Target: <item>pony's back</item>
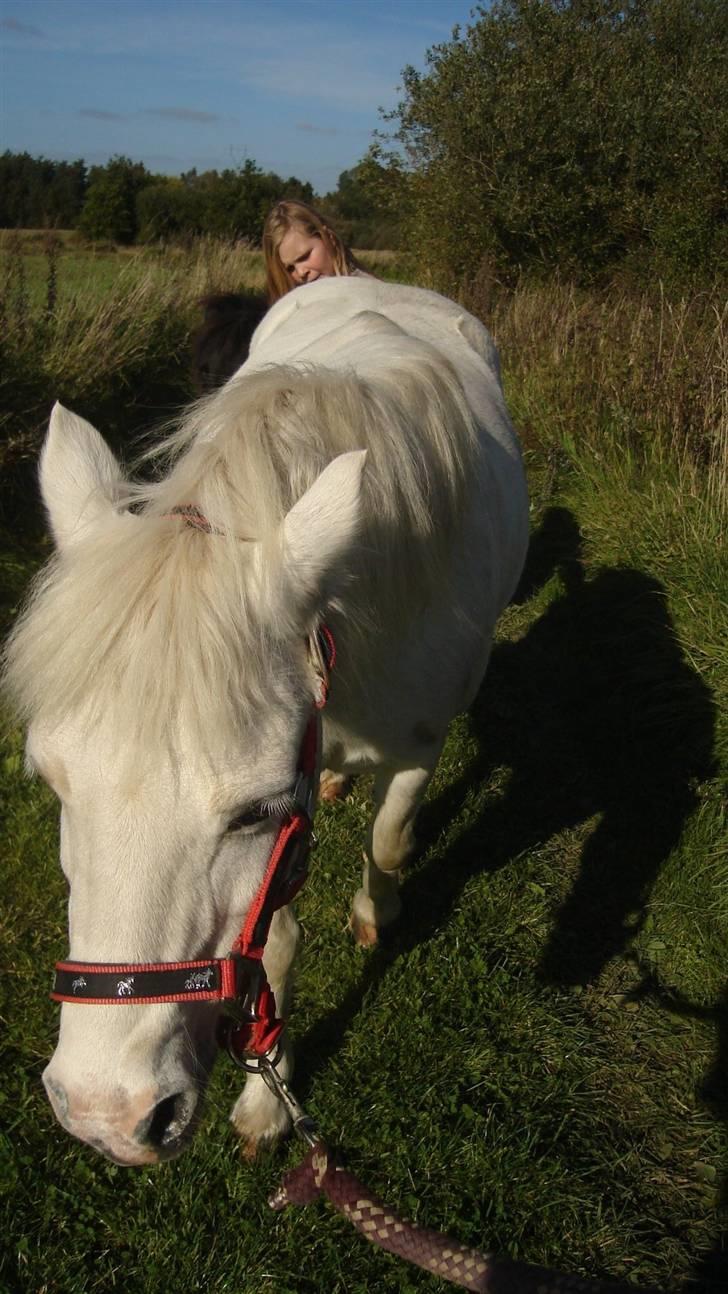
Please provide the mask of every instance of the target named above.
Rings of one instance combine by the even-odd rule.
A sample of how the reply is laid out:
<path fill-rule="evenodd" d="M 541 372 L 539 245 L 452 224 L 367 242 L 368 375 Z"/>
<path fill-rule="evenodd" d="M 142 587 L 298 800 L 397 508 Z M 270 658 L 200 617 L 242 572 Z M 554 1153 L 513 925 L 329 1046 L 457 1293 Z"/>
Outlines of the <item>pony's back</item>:
<path fill-rule="evenodd" d="M 417 403 L 419 392 L 404 390 L 409 366 L 416 355 L 425 367 L 443 374 L 454 406 L 464 411 L 471 430 L 463 435 L 461 421 L 443 406 L 433 411 L 434 441 L 444 437 L 454 454 L 461 455 L 461 472 L 451 476 L 451 485 L 466 480 L 466 498 L 460 492 L 452 501 L 461 526 L 467 526 L 467 507 L 489 511 L 491 523 L 480 541 L 493 549 L 489 556 L 499 575 L 493 596 L 500 612 L 514 591 L 523 563 L 527 538 L 527 497 L 520 449 L 504 400 L 497 349 L 488 330 L 462 307 L 432 291 L 363 277 L 325 278 L 288 294 L 269 311 L 252 338 L 250 357 L 238 376 L 262 370 L 273 364 L 324 365 L 327 370 L 356 374 L 361 379 L 402 391 L 404 404 Z M 444 527 L 448 514 L 436 503 L 434 519 Z M 453 473 L 446 454 L 442 466 L 446 477 Z"/>

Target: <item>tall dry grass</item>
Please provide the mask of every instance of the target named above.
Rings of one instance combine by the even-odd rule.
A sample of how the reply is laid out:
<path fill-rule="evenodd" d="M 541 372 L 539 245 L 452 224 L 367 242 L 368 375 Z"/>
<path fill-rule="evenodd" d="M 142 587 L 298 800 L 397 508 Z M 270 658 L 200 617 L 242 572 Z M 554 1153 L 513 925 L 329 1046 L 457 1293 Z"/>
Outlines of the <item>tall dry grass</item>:
<path fill-rule="evenodd" d="M 6 240 L 0 278 L 0 468 L 36 453 L 51 403 L 57 398 L 88 410 L 113 400 L 134 403 L 161 384 L 182 401 L 189 395 L 189 335 L 200 320 L 199 299 L 212 291 L 263 289 L 261 257 L 247 247 L 203 239 L 190 250 L 147 251 L 121 260 L 111 283 L 97 283 L 94 257 L 89 254 L 84 276 L 79 278 L 79 264 L 74 265 L 74 288 L 69 291 L 64 281 L 64 255 L 56 241 L 45 244 L 45 283 L 31 291 L 24 243 Z"/>
<path fill-rule="evenodd" d="M 464 302 L 491 327 L 500 348 L 514 414 L 526 439 L 548 447 L 557 442 L 574 451 L 587 446 L 596 453 L 609 446 L 670 458 L 681 472 L 700 479 L 715 506 L 728 507 L 728 301 L 719 287 L 670 300 L 659 283 L 652 292 L 618 285 L 590 292 L 556 280 L 545 282 L 524 280 L 511 290 L 502 289 L 485 275 L 468 287 Z"/>

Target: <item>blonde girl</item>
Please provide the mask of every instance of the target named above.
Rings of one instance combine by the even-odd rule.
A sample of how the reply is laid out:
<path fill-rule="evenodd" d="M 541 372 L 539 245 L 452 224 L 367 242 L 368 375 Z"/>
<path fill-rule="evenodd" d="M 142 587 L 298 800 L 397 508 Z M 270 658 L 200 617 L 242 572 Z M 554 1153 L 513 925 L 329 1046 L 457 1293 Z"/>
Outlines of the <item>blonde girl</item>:
<path fill-rule="evenodd" d="M 294 200 L 282 200 L 274 205 L 266 218 L 262 241 L 266 273 L 266 290 L 270 305 L 294 288 L 322 277 L 360 274 L 364 273 L 351 252 L 322 215 L 306 203 Z"/>

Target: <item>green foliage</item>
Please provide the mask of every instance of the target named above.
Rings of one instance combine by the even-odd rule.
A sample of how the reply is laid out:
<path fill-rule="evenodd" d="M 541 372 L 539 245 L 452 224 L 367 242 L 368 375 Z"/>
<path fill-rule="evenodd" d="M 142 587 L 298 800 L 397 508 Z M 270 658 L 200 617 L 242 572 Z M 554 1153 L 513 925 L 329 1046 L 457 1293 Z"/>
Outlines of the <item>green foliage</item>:
<path fill-rule="evenodd" d="M 117 243 L 187 241 L 203 235 L 242 239 L 259 244 L 264 220 L 269 208 L 283 196 L 310 202 L 314 200 L 313 186 L 293 176 L 285 179 L 272 172 L 265 173 L 250 159 L 237 168 L 199 173 L 194 169 L 176 178 L 150 174 L 143 164 L 124 157 L 113 158 L 104 166 L 93 167 L 87 177 L 84 162 L 55 163 L 7 152 L 0 159 L 0 228 L 53 227 L 76 228 L 91 241 Z"/>
<path fill-rule="evenodd" d="M 292 176 L 285 179 L 274 172 L 263 172 L 251 158 L 236 168 L 198 172 L 195 168 L 176 177 L 149 174 L 143 165 L 122 157 L 112 159 L 105 167 L 93 167 L 87 177 L 85 163 L 53 163 L 7 152 L 0 159 L 0 227 L 24 229 L 31 226 L 77 228 L 91 241 L 130 243 L 187 243 L 203 235 L 244 240 L 257 245 L 261 240 L 264 220 L 272 205 L 283 197 L 319 204 L 349 245 L 387 251 L 399 245 L 400 212 L 385 190 L 386 168 L 368 157 L 340 176 L 337 191 L 317 201 L 311 184 Z"/>
<path fill-rule="evenodd" d="M 525 267 L 553 268 L 585 279 L 630 261 L 653 274 L 711 272 L 727 264 L 726 159 L 728 155 L 728 10 L 722 0 L 533 0 L 500 0 L 463 33 L 429 51 L 427 73 L 404 69 L 404 96 L 394 117 L 407 166 L 399 165 L 399 198 L 406 211 L 410 244 L 437 284 L 451 286 L 471 274 L 483 259 L 509 276 Z"/>
<path fill-rule="evenodd" d="M 16 154 L 6 151 L 0 158 L 0 228 L 68 228 L 76 226 L 82 207 L 87 185 L 86 167 L 83 161 L 57 162 L 42 158 L 32 158 L 28 153 Z"/>
<path fill-rule="evenodd" d="M 260 242 L 265 216 L 272 205 L 285 195 L 310 202 L 314 196 L 311 186 L 292 177 L 285 181 L 274 173 L 263 173 L 252 160 L 247 160 L 242 167 L 221 172 L 211 171 L 200 174 L 193 170 L 176 179 L 161 179 L 140 193 L 137 203 L 140 242 L 149 242 L 161 239 L 190 239 L 203 233 L 221 237 L 243 239 L 256 244 Z"/>
<path fill-rule="evenodd" d="M 373 157 L 367 157 L 350 169 L 340 174 L 336 191 L 327 195 L 318 205 L 347 245 L 361 249 L 397 249 L 400 245 L 400 212 L 387 201 L 380 175 L 384 168 Z"/>
<path fill-rule="evenodd" d="M 156 180 L 143 188 L 137 196 L 136 211 L 140 242 L 175 241 L 201 234 L 204 218 L 203 207 L 198 190 L 185 183 L 183 178 L 165 178 Z"/>
<path fill-rule="evenodd" d="M 0 252 L 0 520 L 31 530 L 37 522 L 35 466 L 51 407 L 57 398 L 84 416 L 98 419 L 117 447 L 124 447 L 148 422 L 159 422 L 193 394 L 190 348 L 190 335 L 200 322 L 199 300 L 212 291 L 263 290 L 261 256 L 226 244 L 201 239 L 191 251 L 172 251 L 165 257 L 139 249 L 104 253 L 61 249 L 48 239 L 45 255 L 25 254 L 19 236 L 13 235 Z"/>
<path fill-rule="evenodd" d="M 91 240 L 117 242 L 125 245 L 133 242 L 137 232 L 136 201 L 139 193 L 153 178 L 142 164 L 121 156 L 113 159 L 104 167 L 92 168 L 89 178 L 89 185 L 83 210 L 79 223 L 80 230 Z"/>

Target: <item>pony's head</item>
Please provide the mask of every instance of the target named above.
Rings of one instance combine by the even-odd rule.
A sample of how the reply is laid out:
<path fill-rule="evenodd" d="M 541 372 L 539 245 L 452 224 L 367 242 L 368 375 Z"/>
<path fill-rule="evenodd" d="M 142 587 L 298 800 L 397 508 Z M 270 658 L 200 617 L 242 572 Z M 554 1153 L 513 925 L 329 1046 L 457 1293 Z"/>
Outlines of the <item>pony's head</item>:
<path fill-rule="evenodd" d="M 56 405 L 41 462 L 41 488 L 57 548 L 8 647 L 7 677 L 13 699 L 29 725 L 28 762 L 55 790 L 61 805 L 61 863 L 69 885 L 69 960 L 91 963 L 155 963 L 226 956 L 263 878 L 280 817 L 289 805 L 304 731 L 319 683 L 306 644 L 320 613 L 343 579 L 357 524 L 363 452 L 340 454 L 264 534 L 236 534 L 229 512 L 219 528 L 213 506 L 225 492 L 214 474 L 224 469 L 212 453 L 198 467 L 199 497 L 175 496 L 174 470 L 163 485 L 135 496 L 105 442 L 90 425 Z M 191 1134 L 216 1048 L 217 1007 L 207 1002 L 119 1006 L 70 1004 L 62 1005 L 59 1043 L 43 1077 L 56 1116 L 69 1131 L 123 1165 L 151 1162 L 177 1154 Z M 199 504 L 211 518 L 212 534 L 187 525 L 173 505 Z M 177 484 L 186 491 L 196 483 L 188 464 Z"/>

